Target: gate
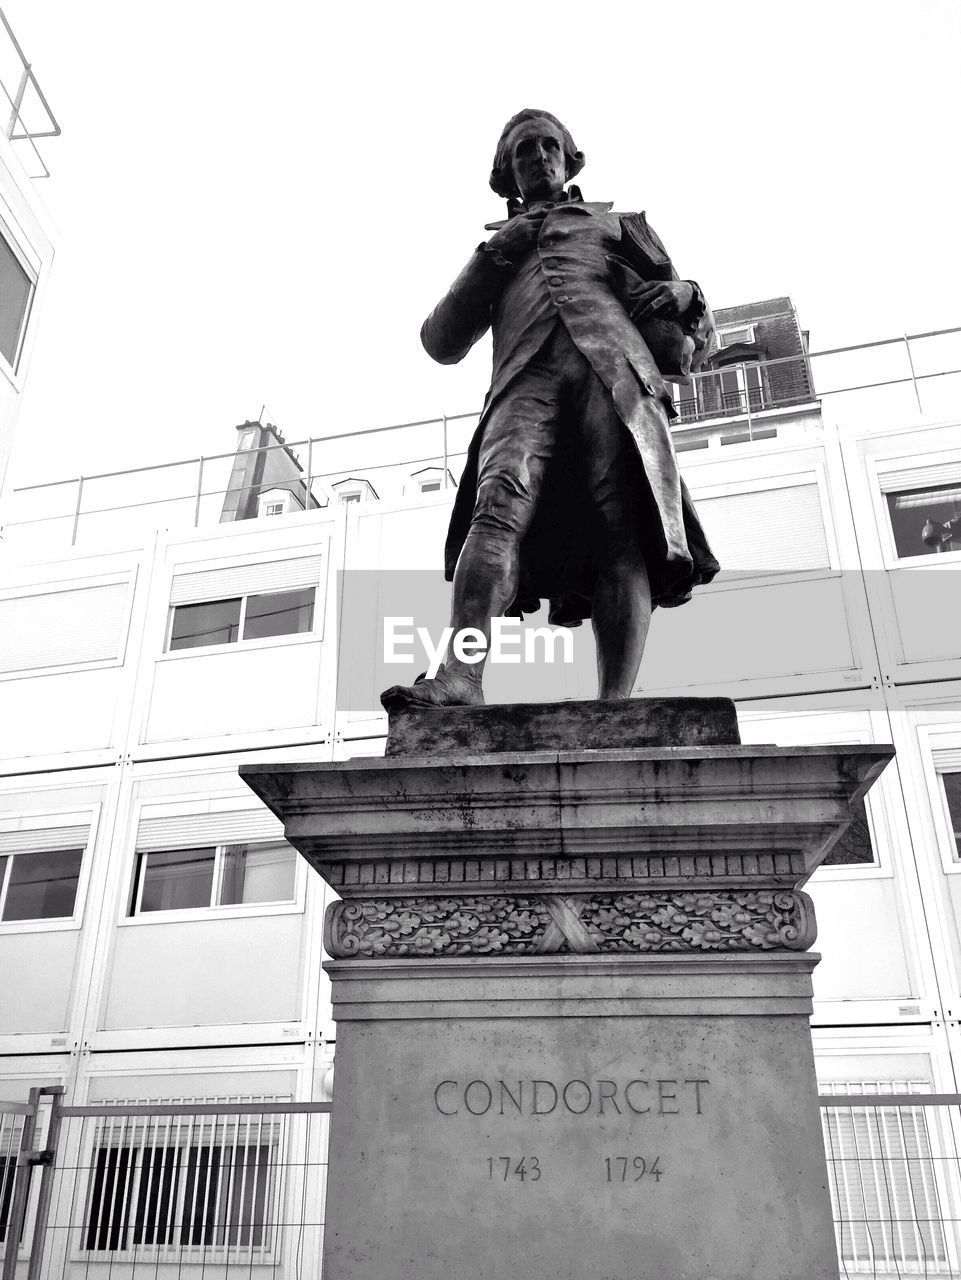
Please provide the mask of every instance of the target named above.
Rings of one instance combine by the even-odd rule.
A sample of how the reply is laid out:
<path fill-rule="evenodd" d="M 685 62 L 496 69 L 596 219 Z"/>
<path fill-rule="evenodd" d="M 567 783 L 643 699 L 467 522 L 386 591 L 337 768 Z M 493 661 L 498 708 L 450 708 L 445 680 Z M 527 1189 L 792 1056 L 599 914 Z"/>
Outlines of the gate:
<path fill-rule="evenodd" d="M 4 1250 L 1 1280 L 56 1280 L 74 1275 L 115 1280 L 151 1276 L 158 1280 L 195 1274 L 205 1278 L 319 1276 L 321 1264 L 330 1103 L 262 1102 L 160 1103 L 64 1106 L 62 1086 L 32 1088 L 27 1104 L 0 1102 L 0 1242 Z"/>

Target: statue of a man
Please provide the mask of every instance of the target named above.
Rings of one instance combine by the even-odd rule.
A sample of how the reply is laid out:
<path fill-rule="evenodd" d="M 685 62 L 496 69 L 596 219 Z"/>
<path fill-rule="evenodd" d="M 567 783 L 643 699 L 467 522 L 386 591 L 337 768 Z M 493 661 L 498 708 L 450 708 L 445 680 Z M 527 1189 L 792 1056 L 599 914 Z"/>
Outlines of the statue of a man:
<path fill-rule="evenodd" d="M 718 571 L 676 463 L 668 422 L 675 412 L 663 375 L 685 377 L 711 354 L 716 340 L 711 312 L 697 283 L 678 279 L 664 247 L 641 213 L 613 214 L 611 204 L 584 202 L 577 187 L 564 188 L 585 164 L 568 131 L 550 112 L 527 109 L 511 118 L 499 139 L 489 185 L 508 200 L 508 219 L 482 244 L 421 328 L 422 343 L 433 359 L 446 364 L 460 361 L 489 327 L 493 330 L 493 378 L 457 493 L 446 546 L 446 576 L 453 579 L 452 627 L 490 633 L 491 617 L 535 610 L 543 597 L 551 601 L 550 621 L 574 626 L 590 615 L 595 632 L 600 698 L 628 698 L 635 684 L 654 606 L 678 605 Z M 431 678 L 384 692 L 384 704 L 467 705 L 482 703 L 482 663 L 467 664 L 453 657 Z"/>

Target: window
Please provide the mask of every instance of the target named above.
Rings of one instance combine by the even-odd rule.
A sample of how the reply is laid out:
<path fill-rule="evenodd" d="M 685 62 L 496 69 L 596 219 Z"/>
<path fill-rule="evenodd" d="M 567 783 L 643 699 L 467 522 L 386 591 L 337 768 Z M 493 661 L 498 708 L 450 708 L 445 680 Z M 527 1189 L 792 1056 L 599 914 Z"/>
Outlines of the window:
<path fill-rule="evenodd" d="M 822 1121 L 834 1220 L 843 1268 L 871 1274 L 920 1274 L 952 1274 L 942 1220 L 953 1216 L 945 1185 L 940 1185 L 939 1167 L 946 1163 L 937 1148 L 936 1111 L 922 1106 L 877 1106 L 861 1108 L 822 1108 Z M 856 1083 L 822 1085 L 821 1093 L 916 1093 L 929 1087 L 917 1082 Z"/>
<path fill-rule="evenodd" d="M 961 861 L 961 772 L 945 772 L 940 774 L 943 787 L 952 832 L 955 844 L 955 857 Z"/>
<path fill-rule="evenodd" d="M 46 584 L 26 594 L 9 595 L 0 601 L 0 674 L 38 670 L 42 668 L 97 662 L 117 662 L 122 652 L 126 617 L 129 609 L 130 581 L 126 574 L 124 580 L 65 589 Z"/>
<path fill-rule="evenodd" d="M 66 849 L 51 849 L 0 856 L 0 919 L 4 922 L 72 918 L 74 911 L 84 848 Z"/>
<path fill-rule="evenodd" d="M 364 502 L 377 499 L 378 495 L 369 481 L 361 477 L 347 476 L 331 484 L 331 488 L 341 504 L 347 504 L 357 502 Z"/>
<path fill-rule="evenodd" d="M 421 493 L 426 493 L 440 491 L 441 487 L 441 482 L 438 480 L 431 480 L 429 481 L 422 481 L 420 487 Z"/>
<path fill-rule="evenodd" d="M 237 643 L 238 639 L 249 640 L 284 635 L 309 633 L 313 628 L 315 587 L 294 590 L 257 594 L 227 599 L 173 605 L 168 651 L 197 647 Z"/>
<path fill-rule="evenodd" d="M 258 517 L 280 517 L 288 513 L 291 503 L 291 491 L 275 487 L 265 490 L 258 495 Z"/>
<path fill-rule="evenodd" d="M 214 1261 L 206 1250 L 227 1249 L 258 1254 L 256 1261 L 269 1261 L 279 1212 L 280 1146 L 277 1123 L 267 1116 L 178 1119 L 175 1125 L 162 1118 L 103 1123 L 89 1158 L 87 1206 L 81 1245 L 87 1252 L 112 1253 L 136 1250 L 138 1260 L 151 1248 L 160 1256 L 187 1248 L 205 1247 L 204 1262 Z"/>
<path fill-rule="evenodd" d="M 35 282 L 25 269 L 5 239 L 0 235 L 0 353 L 11 368 L 16 369 Z"/>
<path fill-rule="evenodd" d="M 824 862 L 825 866 L 868 864 L 876 864 L 864 798 L 852 805 L 853 820 L 829 852 Z"/>
<path fill-rule="evenodd" d="M 719 331 L 718 335 L 721 348 L 743 343 L 749 344 L 755 342 L 755 326 L 750 324 L 740 326 Z"/>
<path fill-rule="evenodd" d="M 898 557 L 916 557 L 961 549 L 961 485 L 955 483 L 913 488 L 886 493 L 889 515 Z"/>
<path fill-rule="evenodd" d="M 242 598 L 176 606 L 174 610 L 168 650 L 234 643 L 238 640 Z"/>
<path fill-rule="evenodd" d="M 221 906 L 290 902 L 295 898 L 296 853 L 285 841 L 266 844 L 252 843 L 224 844 L 213 846 L 141 850 L 137 853 L 136 873 L 130 915 L 159 911 L 195 910 Z"/>

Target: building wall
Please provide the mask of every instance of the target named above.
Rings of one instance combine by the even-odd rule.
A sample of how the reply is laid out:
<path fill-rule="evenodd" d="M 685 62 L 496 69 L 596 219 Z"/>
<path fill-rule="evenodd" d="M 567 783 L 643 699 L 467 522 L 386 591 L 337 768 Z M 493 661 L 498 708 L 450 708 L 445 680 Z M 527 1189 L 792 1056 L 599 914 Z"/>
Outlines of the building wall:
<path fill-rule="evenodd" d="M 58 829 L 87 832 L 75 913 L 69 920 L 0 924 L 0 1096 L 20 1097 L 37 1081 L 62 1082 L 71 1101 L 228 1097 L 320 1099 L 328 1098 L 337 1037 L 321 962 L 323 917 L 331 892 L 300 860 L 289 901 L 138 913 L 132 910 L 145 831 L 165 822 L 183 844 L 203 844 L 216 827 L 232 839 L 274 840 L 273 820 L 237 779 L 240 762 L 279 760 L 326 761 L 381 754 L 385 724 L 379 711 L 338 701 L 338 670 L 365 669 L 379 637 L 345 629 L 342 570 L 437 574 L 451 491 L 183 531 L 6 566 L 0 584 L 0 845 Z M 957 639 L 961 553 L 899 558 L 891 534 L 885 491 L 961 478 L 961 430 L 956 423 L 871 430 L 825 424 L 808 411 L 777 418 L 777 436 L 681 455 L 685 475 L 726 571 L 688 606 L 656 615 L 643 692 L 732 695 L 745 743 L 894 743 L 898 754 L 866 799 L 871 861 L 821 867 L 810 884 L 819 919 L 814 1034 L 819 1072 L 826 1083 L 916 1081 L 954 1091 L 961 1057 L 961 865 L 940 776 L 961 769 L 961 647 Z M 309 633 L 171 651 L 171 602 L 209 590 L 239 593 L 293 580 L 314 583 L 314 625 Z M 589 629 L 580 629 L 587 662 L 538 672 L 538 698 L 593 695 Z"/>

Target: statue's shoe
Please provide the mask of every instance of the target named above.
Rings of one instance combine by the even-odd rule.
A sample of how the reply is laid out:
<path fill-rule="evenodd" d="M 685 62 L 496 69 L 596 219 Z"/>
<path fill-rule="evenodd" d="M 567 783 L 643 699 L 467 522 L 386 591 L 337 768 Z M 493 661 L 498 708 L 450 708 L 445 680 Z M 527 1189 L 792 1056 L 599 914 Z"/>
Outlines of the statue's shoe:
<path fill-rule="evenodd" d="M 389 711 L 406 706 L 442 707 L 455 706 L 484 705 L 483 693 L 479 684 L 459 674 L 450 672 L 442 664 L 433 678 L 419 677 L 412 686 L 392 686 L 381 694 L 382 705 Z"/>

